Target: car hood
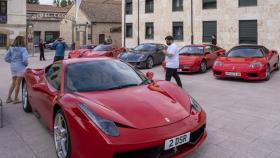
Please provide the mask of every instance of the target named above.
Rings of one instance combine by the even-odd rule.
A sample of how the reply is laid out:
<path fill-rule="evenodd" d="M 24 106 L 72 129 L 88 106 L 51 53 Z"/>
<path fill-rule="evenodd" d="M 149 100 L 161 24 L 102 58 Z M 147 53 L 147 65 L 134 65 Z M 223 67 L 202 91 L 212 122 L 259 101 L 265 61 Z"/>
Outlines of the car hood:
<path fill-rule="evenodd" d="M 69 51 L 69 56 L 70 54 L 71 58 L 75 58 L 80 57 L 81 53 L 88 51 L 90 50 L 88 49 L 80 49 L 78 50 L 74 50 L 70 52 Z"/>
<path fill-rule="evenodd" d="M 203 55 L 180 55 L 179 58 L 180 64 L 193 64 L 197 62 L 199 62 L 203 59 Z"/>
<path fill-rule="evenodd" d="M 119 59 L 125 61 L 139 61 L 143 56 L 145 57 L 151 52 L 136 51 L 132 51 L 128 52 L 125 52 L 120 54 Z"/>
<path fill-rule="evenodd" d="M 162 81 L 161 83 L 157 83 L 157 85 L 160 85 L 159 90 L 153 88 L 157 86 L 151 85 L 146 85 L 117 90 L 105 91 L 99 92 L 81 93 L 77 93 L 77 95 L 89 101 L 88 105 L 92 110 L 105 118 L 130 127 L 138 129 L 142 129 L 153 128 L 163 126 L 174 123 L 178 121 L 182 120 L 190 115 L 189 98 L 185 92 L 173 84 Z M 107 112 L 100 110 L 100 108 L 104 109 L 105 108 Z"/>

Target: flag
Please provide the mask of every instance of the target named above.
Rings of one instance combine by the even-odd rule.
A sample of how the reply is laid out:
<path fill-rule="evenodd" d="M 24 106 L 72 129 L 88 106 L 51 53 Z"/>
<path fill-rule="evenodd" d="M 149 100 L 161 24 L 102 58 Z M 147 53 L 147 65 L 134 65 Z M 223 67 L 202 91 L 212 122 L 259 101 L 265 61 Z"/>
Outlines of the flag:
<path fill-rule="evenodd" d="M 75 19 L 77 23 L 78 18 L 78 14 L 81 3 L 82 0 L 75 0 Z"/>

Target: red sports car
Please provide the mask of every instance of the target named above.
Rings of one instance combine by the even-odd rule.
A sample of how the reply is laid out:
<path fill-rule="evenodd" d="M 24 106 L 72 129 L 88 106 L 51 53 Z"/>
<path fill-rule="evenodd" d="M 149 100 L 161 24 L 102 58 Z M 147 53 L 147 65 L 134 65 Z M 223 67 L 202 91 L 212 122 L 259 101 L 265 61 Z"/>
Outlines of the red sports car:
<path fill-rule="evenodd" d="M 110 57 L 115 58 L 121 53 L 127 50 L 124 48 L 113 48 L 112 45 L 105 45 L 101 44 L 92 49 L 83 49 L 75 50 L 71 52 L 69 52 L 68 57 L 69 58 L 79 58 L 86 57 L 84 58 L 99 57 Z"/>
<path fill-rule="evenodd" d="M 212 69 L 214 74 L 218 78 L 241 78 L 247 80 L 269 80 L 271 76 L 271 72 L 275 70 L 279 70 L 279 55 L 277 51 L 273 50 L 268 50 L 266 47 L 258 45 L 241 45 L 233 48 L 223 57 L 221 57 L 216 60 Z"/>
<path fill-rule="evenodd" d="M 194 45 L 189 45 L 185 46 L 179 50 L 179 63 L 180 61 L 178 72 L 200 72 L 204 73 L 208 70 L 206 69 L 212 66 L 217 57 L 224 55 L 225 51 L 225 50 L 217 46 L 209 44 L 196 44 Z M 165 67 L 165 62 L 163 62 L 163 67 Z"/>
<path fill-rule="evenodd" d="M 118 60 L 106 58 L 75 58 L 54 63 L 44 69 L 28 69 L 24 77 L 22 93 L 23 93 L 23 107 L 24 111 L 29 112 L 33 111 L 38 114 L 54 134 L 55 149 L 59 158 L 88 158 L 92 157 L 101 158 L 140 158 L 181 157 L 191 152 L 201 145 L 207 136 L 206 129 L 206 113 L 196 101 L 183 90 L 172 83 L 165 81 L 152 81 L 153 73 L 147 73 L 146 76 L 131 66 Z"/>

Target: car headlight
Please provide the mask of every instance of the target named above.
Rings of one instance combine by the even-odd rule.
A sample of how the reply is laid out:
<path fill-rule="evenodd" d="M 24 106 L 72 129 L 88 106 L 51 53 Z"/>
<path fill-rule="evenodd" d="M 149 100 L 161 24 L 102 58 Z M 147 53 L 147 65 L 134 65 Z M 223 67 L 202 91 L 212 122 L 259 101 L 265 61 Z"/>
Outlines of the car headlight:
<path fill-rule="evenodd" d="M 224 64 L 220 61 L 215 61 L 214 64 L 215 67 L 220 67 Z"/>
<path fill-rule="evenodd" d="M 262 63 L 251 63 L 249 66 L 249 68 L 257 68 L 261 69 L 263 67 Z"/>
<path fill-rule="evenodd" d="M 99 128 L 106 134 L 110 136 L 119 136 L 119 132 L 115 123 L 109 120 L 103 118 L 99 116 L 92 111 L 86 106 L 88 105 L 83 104 L 79 104 L 80 109 L 88 116 L 93 123 L 99 127 L 97 128 Z"/>
<path fill-rule="evenodd" d="M 202 108 L 201 107 L 193 97 L 189 96 L 190 103 L 191 109 L 193 108 L 194 109 L 198 112 L 200 113 L 202 110 Z"/>
<path fill-rule="evenodd" d="M 141 55 L 139 58 L 140 61 L 146 59 L 146 55 Z"/>

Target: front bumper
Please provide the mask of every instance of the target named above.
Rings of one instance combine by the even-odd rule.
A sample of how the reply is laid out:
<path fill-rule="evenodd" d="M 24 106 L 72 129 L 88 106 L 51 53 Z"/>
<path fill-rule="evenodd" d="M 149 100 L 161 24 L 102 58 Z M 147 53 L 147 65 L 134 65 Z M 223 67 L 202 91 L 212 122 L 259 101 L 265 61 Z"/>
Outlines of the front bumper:
<path fill-rule="evenodd" d="M 212 71 L 213 69 L 213 75 L 218 78 L 234 78 L 248 80 L 264 80 L 266 77 L 266 69 L 265 67 L 261 69 L 251 69 L 247 68 L 241 69 L 237 69 L 233 71 L 234 70 L 219 68 L 214 68 L 213 66 Z M 232 76 L 226 75 L 226 72 L 229 72 L 240 73 L 240 76 Z"/>
<path fill-rule="evenodd" d="M 199 72 L 200 68 L 200 66 L 198 65 L 191 65 L 193 66 L 185 65 L 180 65 L 178 71 L 179 72 Z"/>
<path fill-rule="evenodd" d="M 155 153 L 161 156 L 158 158 L 171 158 L 169 157 L 178 158 L 188 154 L 197 148 L 203 143 L 207 136 L 207 133 L 205 129 L 206 125 L 206 113 L 203 111 L 202 113 L 190 116 L 178 122 L 165 126 L 156 128 L 146 129 L 141 130 L 123 127 L 119 127 L 120 135 L 119 137 L 111 137 L 107 136 L 99 131 L 91 122 L 86 121 L 82 121 L 77 118 L 72 119 L 77 119 L 73 125 L 77 127 L 70 127 L 71 133 L 72 148 L 77 150 L 72 151 L 72 158 L 80 157 L 115 158 L 137 158 L 141 155 L 141 158 L 153 158 Z M 191 132 L 191 139 L 190 143 L 179 146 L 176 151 L 172 149 L 165 151 L 163 149 L 165 140 L 171 138 L 175 137 L 187 132 Z"/>

